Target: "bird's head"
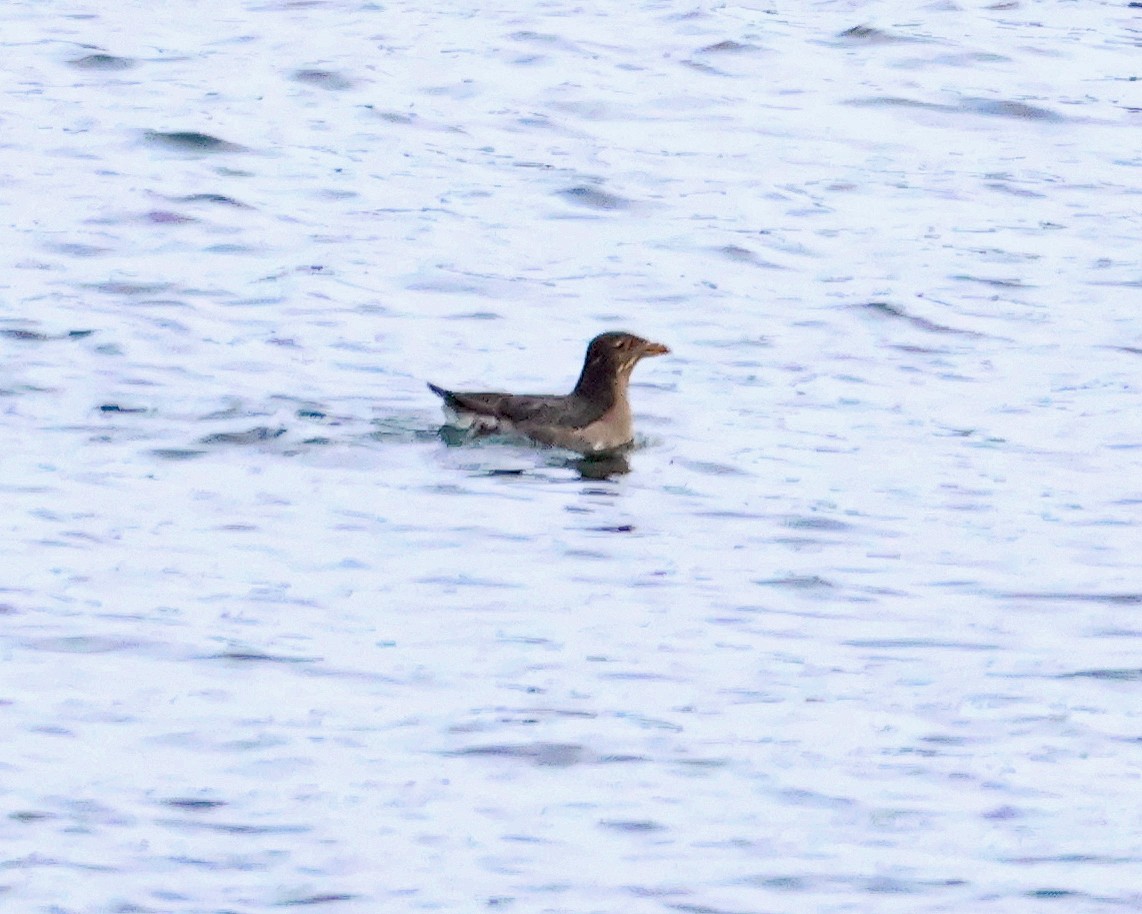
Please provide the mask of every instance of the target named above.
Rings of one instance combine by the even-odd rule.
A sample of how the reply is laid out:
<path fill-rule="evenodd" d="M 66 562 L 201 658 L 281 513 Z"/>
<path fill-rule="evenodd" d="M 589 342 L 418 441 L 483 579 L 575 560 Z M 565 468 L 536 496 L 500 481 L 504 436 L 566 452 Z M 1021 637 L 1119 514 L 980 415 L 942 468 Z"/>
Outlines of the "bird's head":
<path fill-rule="evenodd" d="M 647 340 L 628 332 L 606 332 L 595 337 L 589 344 L 583 370 L 575 390 L 580 394 L 597 398 L 613 396 L 615 391 L 624 389 L 634 367 L 642 358 L 665 354 L 671 351 L 665 345 Z"/>
<path fill-rule="evenodd" d="M 666 354 L 670 352 L 669 348 L 662 344 L 650 341 L 633 334 L 625 332 L 607 332 L 597 336 L 589 343 L 586 362 L 605 366 L 618 373 L 629 375 L 633 368 L 642 358 Z"/>

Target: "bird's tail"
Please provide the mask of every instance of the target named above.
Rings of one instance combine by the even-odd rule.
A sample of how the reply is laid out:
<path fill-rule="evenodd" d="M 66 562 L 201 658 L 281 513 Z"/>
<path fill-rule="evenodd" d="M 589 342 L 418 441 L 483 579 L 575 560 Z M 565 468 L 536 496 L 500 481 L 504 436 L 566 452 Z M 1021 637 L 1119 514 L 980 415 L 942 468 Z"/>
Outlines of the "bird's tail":
<path fill-rule="evenodd" d="M 448 414 L 455 413 L 459 408 L 456 398 L 456 394 L 452 391 L 440 387 L 429 382 L 428 386 L 431 391 L 442 399 L 444 404 L 445 409 Z"/>

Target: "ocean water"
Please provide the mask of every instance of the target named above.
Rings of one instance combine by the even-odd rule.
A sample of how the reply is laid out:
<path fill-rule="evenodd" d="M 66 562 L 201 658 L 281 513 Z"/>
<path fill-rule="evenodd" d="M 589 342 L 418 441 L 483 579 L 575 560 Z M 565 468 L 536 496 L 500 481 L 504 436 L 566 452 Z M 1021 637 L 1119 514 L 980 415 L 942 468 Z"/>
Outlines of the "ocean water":
<path fill-rule="evenodd" d="M 0 300 L 0 910 L 18 912 L 504 911 L 741 914 L 824 912 L 1121 912 L 1142 910 L 1142 98 L 1138 4 L 1035 2 L 573 5 L 554 2 L 502 5 L 204 1 L 192 4 L 9 2 L 0 11 L 4 279 Z M 544 393 L 569 390 L 590 336 L 619 327 L 665 342 L 673 354 L 638 366 L 632 390 L 639 444 L 625 461 L 601 466 L 512 442 L 448 443 L 428 382 Z"/>

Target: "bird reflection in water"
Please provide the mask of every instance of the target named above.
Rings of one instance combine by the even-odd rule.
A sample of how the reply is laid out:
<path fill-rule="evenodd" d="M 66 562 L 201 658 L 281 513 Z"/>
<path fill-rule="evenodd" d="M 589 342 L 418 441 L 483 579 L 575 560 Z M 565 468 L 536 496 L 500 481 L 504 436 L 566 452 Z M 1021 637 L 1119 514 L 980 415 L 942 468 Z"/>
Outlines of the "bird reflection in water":
<path fill-rule="evenodd" d="M 606 455 L 578 458 L 567 461 L 566 465 L 579 472 L 581 478 L 592 480 L 606 480 L 618 476 L 625 475 L 631 471 L 631 466 L 625 455 L 621 454 Z"/>

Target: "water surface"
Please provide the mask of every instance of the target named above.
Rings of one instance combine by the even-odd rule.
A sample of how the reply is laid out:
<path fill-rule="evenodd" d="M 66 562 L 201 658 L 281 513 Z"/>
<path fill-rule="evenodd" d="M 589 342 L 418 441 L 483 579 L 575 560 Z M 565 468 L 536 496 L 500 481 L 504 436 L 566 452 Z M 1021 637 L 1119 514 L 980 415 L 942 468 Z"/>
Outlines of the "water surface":
<path fill-rule="evenodd" d="M 1130 911 L 1142 908 L 1140 527 L 1142 496 L 1138 18 L 1126 5 L 824 3 L 798 10 L 647 4 L 609 11 L 545 4 L 488 12 L 454 5 L 201 3 L 190 9 L 9 3 L 0 14 L 6 55 L 0 401 L 7 443 L 2 470 L 0 896 L 21 912 L 510 910 L 551 912 Z M 674 354 L 639 366 L 633 391 L 640 443 L 623 467 L 587 467 L 563 454 L 496 442 L 454 448 L 438 436 L 439 407 L 424 382 L 541 392 L 569 389 L 591 335 L 623 327 L 669 344 Z"/>

